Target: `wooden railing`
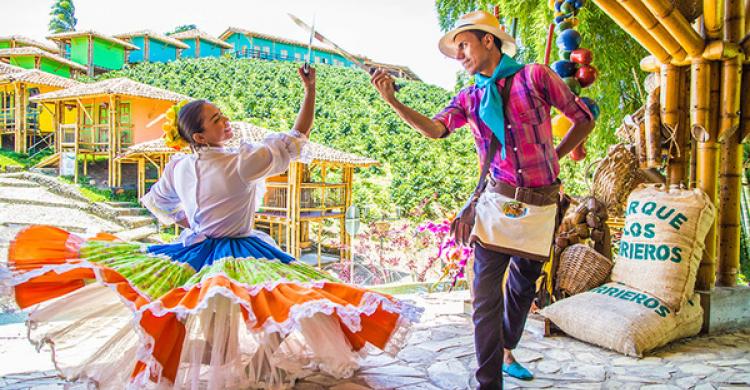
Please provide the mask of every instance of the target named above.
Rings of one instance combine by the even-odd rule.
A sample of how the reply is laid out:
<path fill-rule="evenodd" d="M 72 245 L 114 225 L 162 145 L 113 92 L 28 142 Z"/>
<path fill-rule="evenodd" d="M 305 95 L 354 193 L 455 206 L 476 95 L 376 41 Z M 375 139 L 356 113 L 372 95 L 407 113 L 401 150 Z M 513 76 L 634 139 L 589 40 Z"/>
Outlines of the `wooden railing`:
<path fill-rule="evenodd" d="M 302 183 L 300 190 L 300 212 L 326 212 L 339 209 L 343 210 L 345 206 L 345 198 L 346 184 L 340 183 Z M 286 211 L 288 207 L 287 203 L 288 197 L 288 185 L 285 183 L 266 183 L 267 188 L 262 207 L 262 211 Z"/>

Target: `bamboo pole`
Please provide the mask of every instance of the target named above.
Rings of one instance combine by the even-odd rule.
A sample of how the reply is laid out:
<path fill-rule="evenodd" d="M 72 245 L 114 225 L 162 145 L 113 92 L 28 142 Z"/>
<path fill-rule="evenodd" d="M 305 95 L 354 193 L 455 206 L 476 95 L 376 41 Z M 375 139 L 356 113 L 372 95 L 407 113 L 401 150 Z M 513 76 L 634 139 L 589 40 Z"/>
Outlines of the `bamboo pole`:
<path fill-rule="evenodd" d="M 671 185 L 679 185 L 682 178 L 681 171 L 677 166 L 682 164 L 682 156 L 679 141 L 681 127 L 686 127 L 685 124 L 680 125 L 679 96 L 681 89 L 680 85 L 682 80 L 680 67 L 669 64 L 663 64 L 661 74 L 661 93 L 660 98 L 661 120 L 662 124 L 667 128 L 670 134 L 669 145 L 669 163 L 668 167 L 669 173 L 668 183 Z"/>
<path fill-rule="evenodd" d="M 723 31 L 724 41 L 735 43 L 739 43 L 742 38 L 745 31 L 745 10 L 743 0 L 725 0 L 724 19 L 724 33 Z"/>
<path fill-rule="evenodd" d="M 717 141 L 720 118 L 720 108 L 721 68 L 719 62 L 709 62 L 708 76 L 705 85 L 699 84 L 700 75 L 694 84 L 694 88 L 709 88 L 707 125 L 705 135 L 706 142 L 699 142 L 697 148 L 698 170 L 697 181 L 698 187 L 706 193 L 713 203 L 717 204 L 718 194 L 717 189 L 719 145 Z M 716 221 L 714 221 L 706 236 L 704 253 L 697 273 L 696 284 L 696 289 L 706 291 L 713 290 L 716 278 L 716 256 L 717 236 Z"/>
<path fill-rule="evenodd" d="M 621 6 L 614 0 L 593 0 L 596 5 L 601 9 L 622 28 L 629 34 L 651 54 L 655 56 L 661 63 L 670 63 L 671 57 L 669 54 L 634 18 Z"/>
<path fill-rule="evenodd" d="M 745 57 L 741 55 L 736 58 L 724 60 L 722 64 L 722 87 L 721 126 L 719 134 L 721 161 L 719 179 L 719 192 L 720 204 L 718 216 L 719 225 L 718 236 L 718 267 L 717 284 L 724 286 L 734 286 L 739 268 L 740 246 L 740 213 L 741 179 L 743 171 L 742 162 L 742 154 L 741 133 L 737 131 L 739 127 L 739 115 L 741 92 L 739 87 L 742 79 L 742 63 Z M 744 8 L 739 0 L 725 0 L 724 27 L 724 41 L 737 42 L 742 38 L 744 26 Z"/>
<path fill-rule="evenodd" d="M 640 0 L 618 0 L 621 6 L 626 9 L 637 22 L 652 36 L 655 41 L 659 43 L 674 60 L 681 61 L 686 57 L 687 53 L 683 48 L 670 34 L 666 29 L 646 7 Z"/>
<path fill-rule="evenodd" d="M 669 0 L 643 0 L 645 5 L 661 22 L 670 33 L 683 47 L 692 59 L 702 54 L 705 42 L 691 26 L 685 18 Z"/>
<path fill-rule="evenodd" d="M 689 89 L 689 75 L 686 68 L 680 67 L 677 71 L 677 121 L 674 127 L 673 142 L 675 151 L 670 156 L 668 167 L 668 181 L 670 185 L 687 186 L 688 168 L 690 160 L 689 145 Z M 670 144 L 670 151 L 674 148 Z"/>
<path fill-rule="evenodd" d="M 743 52 L 744 48 L 735 42 L 731 42 L 716 40 L 708 43 L 702 55 L 704 59 L 711 60 L 722 60 L 728 58 L 733 58 Z"/>
<path fill-rule="evenodd" d="M 744 64 L 743 66 L 741 86 L 741 96 L 740 103 L 741 107 L 740 128 L 740 139 L 741 143 L 746 143 L 750 134 L 750 64 Z"/>
<path fill-rule="evenodd" d="M 18 83 L 14 83 L 14 98 L 15 102 L 14 111 L 15 120 L 14 121 L 14 151 L 17 153 L 21 153 L 21 149 L 20 136 L 22 123 L 21 119 L 24 115 L 23 116 L 22 106 L 23 108 L 21 91 Z"/>
<path fill-rule="evenodd" d="M 707 38 L 711 40 L 721 38 L 724 22 L 723 14 L 724 6 L 724 0 L 704 0 L 703 5 L 703 16 Z"/>
<path fill-rule="evenodd" d="M 659 101 L 661 87 L 656 87 L 652 92 L 648 94 L 644 116 L 644 121 L 646 136 L 646 168 L 659 168 L 661 165 L 661 133 L 660 108 Z"/>

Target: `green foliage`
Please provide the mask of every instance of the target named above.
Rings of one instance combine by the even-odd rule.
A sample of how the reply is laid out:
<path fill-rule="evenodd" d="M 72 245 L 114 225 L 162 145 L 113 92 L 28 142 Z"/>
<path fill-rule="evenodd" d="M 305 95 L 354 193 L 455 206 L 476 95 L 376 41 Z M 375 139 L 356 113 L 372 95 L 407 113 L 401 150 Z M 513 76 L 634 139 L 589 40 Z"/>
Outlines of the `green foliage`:
<path fill-rule="evenodd" d="M 449 209 L 455 209 L 463 202 L 475 185 L 478 172 L 472 137 L 469 131 L 461 131 L 445 140 L 436 141 L 427 139 L 405 124 L 389 107 L 370 84 L 368 75 L 358 70 L 329 66 L 318 66 L 316 114 L 312 140 L 345 151 L 374 158 L 383 165 L 358 170 L 355 186 L 355 202 L 361 206 L 374 205 L 376 215 L 390 215 L 399 207 L 406 212 L 410 211 L 422 200 L 438 193 L 437 202 Z M 182 60 L 164 64 L 142 64 L 131 68 L 105 74 L 103 78 L 129 77 L 135 80 L 197 98 L 210 100 L 223 110 L 233 121 L 245 121 L 276 131 L 292 128 L 304 92 L 297 74 L 298 64 L 244 59 L 211 58 Z M 453 93 L 437 87 L 418 82 L 405 81 L 399 97 L 408 105 L 427 115 L 437 114 L 449 101 Z"/>
<path fill-rule="evenodd" d="M 594 64 L 599 74 L 597 81 L 590 87 L 583 90 L 582 96 L 588 96 L 597 101 L 601 109 L 601 113 L 594 131 L 587 141 L 588 156 L 584 161 L 576 163 L 568 159 L 561 160 L 561 176 L 565 183 L 567 192 L 580 195 L 587 190 L 583 181 L 583 167 L 605 155 L 609 145 L 617 142 L 613 132 L 621 122 L 624 115 L 633 112 L 645 102 L 637 91 L 645 76 L 639 70 L 639 61 L 648 54 L 641 46 L 619 27 L 593 3 L 589 1 L 578 16 L 580 23 L 577 29 L 582 37 L 581 47 L 589 48 L 594 55 Z M 553 13 L 548 7 L 548 1 L 517 0 L 509 1 L 498 2 L 501 15 L 511 15 L 518 18 L 518 31 L 519 53 L 516 58 L 524 63 L 543 62 L 549 25 L 553 22 Z M 491 10 L 496 2 L 485 0 L 436 0 L 436 7 L 441 28 L 446 31 L 452 28 L 454 23 L 462 14 L 479 9 Z M 557 49 L 553 42 L 550 63 L 557 60 Z M 503 22 L 509 25 L 510 19 L 506 18 Z"/>
<path fill-rule="evenodd" d="M 50 33 L 57 33 L 71 31 L 75 31 L 77 20 L 75 16 L 75 8 L 73 4 L 73 0 L 56 0 L 54 4 L 52 5 L 50 13 L 51 18 L 48 26 Z"/>
<path fill-rule="evenodd" d="M 29 154 L 21 153 L 17 153 L 13 151 L 2 149 L 0 149 L 0 166 L 12 166 L 26 168 L 32 167 L 46 157 L 52 154 L 52 149 L 46 149 L 37 154 L 30 156 Z"/>

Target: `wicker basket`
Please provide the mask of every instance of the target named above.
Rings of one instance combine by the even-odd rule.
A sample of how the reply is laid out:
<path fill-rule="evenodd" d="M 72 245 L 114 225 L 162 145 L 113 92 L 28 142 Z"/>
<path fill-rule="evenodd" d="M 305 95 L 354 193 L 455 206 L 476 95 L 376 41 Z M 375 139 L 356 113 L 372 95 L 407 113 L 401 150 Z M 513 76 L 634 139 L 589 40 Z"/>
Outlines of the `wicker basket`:
<path fill-rule="evenodd" d="M 635 133 L 638 131 L 641 124 L 645 119 L 645 107 L 644 105 L 632 114 L 625 116 L 622 123 L 618 129 L 616 129 L 615 134 L 617 138 L 626 143 L 634 143 L 636 139 Z"/>
<path fill-rule="evenodd" d="M 606 204 L 609 217 L 624 217 L 625 204 L 629 195 L 635 187 L 647 180 L 639 169 L 637 158 L 626 144 L 617 144 L 611 148 L 607 155 L 597 166 L 592 176 L 590 184 L 591 194 L 598 200 Z M 587 179 L 592 175 L 586 174 Z"/>
<path fill-rule="evenodd" d="M 556 288 L 570 296 L 589 290 L 604 283 L 608 278 L 613 267 L 613 262 L 587 245 L 583 244 L 576 244 L 567 248 L 562 252 L 557 270 L 556 279 Z"/>

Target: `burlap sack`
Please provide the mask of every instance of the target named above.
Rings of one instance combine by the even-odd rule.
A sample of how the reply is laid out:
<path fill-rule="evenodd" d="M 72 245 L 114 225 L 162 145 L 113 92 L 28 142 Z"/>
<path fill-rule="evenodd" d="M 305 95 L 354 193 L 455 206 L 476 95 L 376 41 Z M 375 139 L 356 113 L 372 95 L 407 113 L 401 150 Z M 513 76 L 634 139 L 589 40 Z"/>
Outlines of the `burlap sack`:
<path fill-rule="evenodd" d="M 705 246 L 704 239 L 715 219 L 715 208 L 706 194 L 700 190 L 672 189 L 666 190 L 664 186 L 652 184 L 641 184 L 628 198 L 625 224 L 619 250 L 611 276 L 611 281 L 623 283 L 636 289 L 653 295 L 664 302 L 673 311 L 679 311 L 687 300 L 693 296 L 696 275 Z"/>
<path fill-rule="evenodd" d="M 550 320 L 563 331 L 572 337 L 631 356 L 641 357 L 646 352 L 678 339 L 695 335 L 700 331 L 703 319 L 703 313 L 697 293 L 688 301 L 679 313 L 673 312 L 661 301 L 652 296 L 618 283 L 608 283 L 591 290 L 559 301 L 543 309 L 541 314 Z"/>

